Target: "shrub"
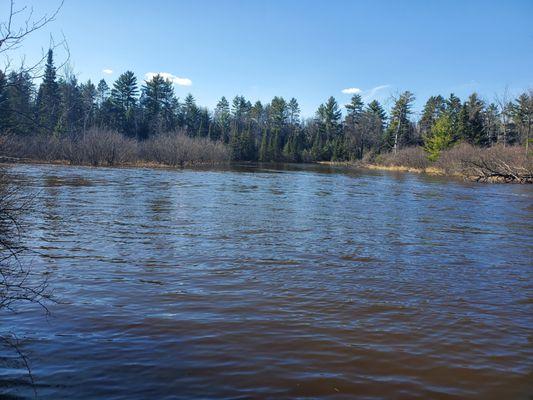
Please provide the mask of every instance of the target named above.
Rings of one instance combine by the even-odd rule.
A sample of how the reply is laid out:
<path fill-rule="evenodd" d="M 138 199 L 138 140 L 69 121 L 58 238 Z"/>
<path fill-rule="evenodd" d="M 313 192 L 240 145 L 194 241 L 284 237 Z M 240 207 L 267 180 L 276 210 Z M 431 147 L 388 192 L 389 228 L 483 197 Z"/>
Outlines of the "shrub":
<path fill-rule="evenodd" d="M 97 165 L 117 165 L 132 164 L 140 162 L 152 162 L 174 166 L 192 164 L 223 163 L 229 161 L 229 151 L 227 146 L 220 142 L 213 142 L 206 138 L 192 138 L 180 133 L 170 133 L 156 136 L 144 141 L 138 141 L 128 138 L 117 132 L 92 128 L 83 134 L 61 138 L 50 136 L 3 136 L 0 141 L 0 151 L 3 156 L 24 160 L 43 161 L 66 161 L 72 164 Z"/>
<path fill-rule="evenodd" d="M 430 164 L 427 155 L 422 147 L 408 147 L 398 151 L 395 155 L 393 152 L 378 155 L 375 159 L 376 163 L 388 166 L 399 166 L 418 169 L 426 169 Z"/>

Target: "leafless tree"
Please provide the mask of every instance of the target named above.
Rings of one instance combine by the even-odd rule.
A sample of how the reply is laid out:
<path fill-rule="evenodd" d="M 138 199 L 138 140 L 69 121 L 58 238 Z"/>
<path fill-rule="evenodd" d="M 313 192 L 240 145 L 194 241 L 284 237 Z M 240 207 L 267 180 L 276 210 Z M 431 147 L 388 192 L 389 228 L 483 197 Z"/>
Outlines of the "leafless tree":
<path fill-rule="evenodd" d="M 502 95 L 497 94 L 495 97 L 496 105 L 497 103 L 500 113 L 502 126 L 498 136 L 497 143 L 501 144 L 505 147 L 507 145 L 509 124 L 511 119 L 511 102 L 509 99 L 509 89 L 507 85 L 504 90 Z"/>
<path fill-rule="evenodd" d="M 8 11 L 7 15 L 4 20 L 0 20 L 0 59 L 3 59 L 4 65 L 4 70 L 7 71 L 12 65 L 11 53 L 15 50 L 21 48 L 25 39 L 37 31 L 43 28 L 54 20 L 63 6 L 64 0 L 61 0 L 57 7 L 51 13 L 38 16 L 35 16 L 33 7 L 24 6 L 18 7 L 15 0 L 9 0 Z M 29 73 L 33 78 L 38 78 L 41 67 L 46 58 L 46 52 L 36 61 L 30 64 L 26 64 L 24 59 L 21 60 L 20 72 L 24 72 Z M 61 46 L 68 52 L 68 46 L 64 38 L 57 43 L 51 38 L 50 48 L 55 48 Z"/>
<path fill-rule="evenodd" d="M 22 227 L 21 222 L 23 215 L 31 206 L 32 195 L 24 194 L 20 186 L 10 179 L 4 170 L 0 170 L 0 313 L 7 311 L 14 311 L 16 306 L 22 303 L 29 303 L 41 305 L 48 313 L 46 304 L 51 298 L 47 280 L 43 275 L 33 273 L 32 268 L 21 260 L 21 256 L 28 251 L 21 238 Z M 0 16 L 0 61 L 4 63 L 4 71 L 10 69 L 12 62 L 11 54 L 15 50 L 21 48 L 25 39 L 54 20 L 62 7 L 63 0 L 52 13 L 35 17 L 33 8 L 25 6 L 18 7 L 15 0 L 9 0 L 7 14 L 4 21 Z M 30 367 L 26 358 L 19 348 L 19 340 L 14 333 L 1 332 L 0 342 L 15 350 L 28 372 L 35 394 L 35 389 Z M 44 54 L 40 59 L 29 65 L 22 61 L 19 73 L 27 73 L 33 78 L 37 78 L 45 57 Z M 64 39 L 59 45 L 64 45 L 68 51 Z"/>

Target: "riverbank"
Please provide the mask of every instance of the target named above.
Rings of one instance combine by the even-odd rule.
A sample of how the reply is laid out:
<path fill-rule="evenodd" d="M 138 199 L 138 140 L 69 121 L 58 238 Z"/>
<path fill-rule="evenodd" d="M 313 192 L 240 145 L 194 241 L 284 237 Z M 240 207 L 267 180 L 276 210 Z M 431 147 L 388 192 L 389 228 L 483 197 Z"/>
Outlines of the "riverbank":
<path fill-rule="evenodd" d="M 367 169 L 419 173 L 456 177 L 471 181 L 490 183 L 516 183 L 529 184 L 533 183 L 533 156 L 525 154 L 525 148 L 516 146 L 509 147 L 497 146 L 489 148 L 478 148 L 465 144 L 461 144 L 443 152 L 435 162 L 429 161 L 423 147 L 413 147 L 400 150 L 396 154 L 392 153 L 373 155 L 362 161 L 348 162 L 319 162 L 325 165 L 340 165 Z"/>
<path fill-rule="evenodd" d="M 227 145 L 204 138 L 192 138 L 182 134 L 173 134 L 159 135 L 143 141 L 137 140 L 112 131 L 91 130 L 81 136 L 71 136 L 60 138 L 35 135 L 31 136 L 4 136 L 0 138 L 0 157 L 13 162 L 24 162 L 69 165 L 108 166 L 153 167 L 173 167 L 217 165 L 229 162 L 230 158 L 230 150 Z"/>
<path fill-rule="evenodd" d="M 102 163 L 98 164 L 86 163 L 73 163 L 68 160 L 62 159 L 43 160 L 42 159 L 17 158 L 2 156 L 0 154 L 0 165 L 14 165 L 18 164 L 37 165 L 75 166 L 102 168 L 110 167 L 117 168 L 140 168 L 163 169 L 188 168 L 196 168 L 207 167 L 224 166 L 229 164 L 229 160 L 219 161 L 186 161 L 176 164 L 168 164 L 152 161 L 141 161 L 116 163 L 110 164 Z"/>
<path fill-rule="evenodd" d="M 46 164 L 150 168 L 203 167 L 228 165 L 233 154 L 230 146 L 204 138 L 193 138 L 180 134 L 160 135 L 144 141 L 135 140 L 114 132 L 104 131 L 89 131 L 84 136 L 60 138 L 37 136 L 5 136 L 0 139 L 0 162 L 11 163 L 42 163 Z M 442 152 L 436 161 L 429 161 L 426 153 L 422 147 L 411 147 L 402 149 L 396 153 L 367 154 L 361 161 L 316 161 L 323 165 L 336 165 L 369 169 L 417 173 L 455 177 L 471 181 L 491 183 L 533 183 L 533 155 L 527 155 L 523 147 L 515 146 L 496 146 L 488 148 L 475 147 L 462 143 Z"/>

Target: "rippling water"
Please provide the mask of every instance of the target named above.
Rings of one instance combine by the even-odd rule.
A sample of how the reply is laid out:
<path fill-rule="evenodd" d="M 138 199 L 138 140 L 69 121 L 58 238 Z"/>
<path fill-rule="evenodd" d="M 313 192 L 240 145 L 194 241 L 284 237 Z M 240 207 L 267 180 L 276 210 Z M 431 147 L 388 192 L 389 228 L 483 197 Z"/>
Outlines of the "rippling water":
<path fill-rule="evenodd" d="M 25 241 L 39 253 L 30 260 L 38 271 L 46 271 L 59 303 L 51 305 L 49 318 L 36 308 L 26 308 L 16 315 L 0 315 L 1 331 L 16 331 L 30 360 L 39 399 L 307 398 L 424 399 L 528 399 L 533 393 L 533 352 L 532 348 L 533 306 L 532 287 L 533 191 L 530 186 L 478 185 L 416 175 L 310 167 L 272 168 L 246 167 L 217 171 L 83 168 L 54 166 L 14 166 L 9 170 L 37 194 L 35 210 L 27 216 L 30 226 Z M 34 396 L 25 372 L 5 362 L 0 370 L 0 396 Z M 2 349 L 0 363 L 12 356 Z"/>

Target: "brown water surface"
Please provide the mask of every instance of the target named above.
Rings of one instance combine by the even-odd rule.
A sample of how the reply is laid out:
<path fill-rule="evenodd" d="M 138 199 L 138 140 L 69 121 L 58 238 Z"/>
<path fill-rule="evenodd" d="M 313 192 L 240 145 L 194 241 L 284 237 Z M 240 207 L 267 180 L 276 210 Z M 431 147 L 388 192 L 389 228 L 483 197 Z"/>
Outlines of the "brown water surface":
<path fill-rule="evenodd" d="M 16 331 L 31 363 L 39 399 L 337 398 L 342 399 L 528 399 L 533 393 L 532 358 L 533 298 L 532 293 L 533 189 L 526 186 L 469 184 L 435 177 L 322 167 L 236 167 L 225 170 L 184 170 L 118 169 L 22 165 L 9 168 L 37 196 L 35 209 L 28 214 L 25 242 L 37 252 L 30 259 L 36 271 L 47 272 L 59 304 L 51 304 L 49 318 L 32 306 L 15 315 L 0 314 L 0 332 Z M 34 396 L 25 371 L 12 365 L 9 350 L 0 350 L 0 397 L 13 398 Z"/>

